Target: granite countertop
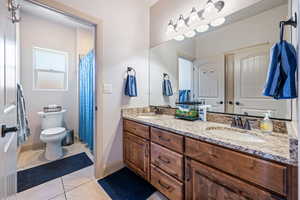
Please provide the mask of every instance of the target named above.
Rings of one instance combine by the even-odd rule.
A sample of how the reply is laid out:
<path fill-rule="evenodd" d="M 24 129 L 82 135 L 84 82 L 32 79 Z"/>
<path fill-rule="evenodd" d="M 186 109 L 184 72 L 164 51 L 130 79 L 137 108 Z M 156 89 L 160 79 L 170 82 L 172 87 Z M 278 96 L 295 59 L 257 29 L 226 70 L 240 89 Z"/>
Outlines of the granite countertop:
<path fill-rule="evenodd" d="M 231 149 L 250 154 L 266 159 L 286 164 L 297 166 L 298 164 L 297 156 L 298 148 L 298 140 L 293 132 L 293 128 L 287 123 L 289 134 L 273 133 L 269 134 L 263 133 L 258 130 L 252 130 L 248 132 L 238 129 L 231 131 L 231 127 L 229 125 L 211 122 L 195 121 L 189 121 L 177 119 L 173 116 L 169 115 L 155 115 L 153 116 L 145 114 L 129 113 L 123 112 L 123 118 L 131 120 L 155 127 L 163 129 L 182 135 L 187 136 L 192 138 L 226 147 Z M 220 127 L 221 129 L 217 131 L 206 129 L 209 127 Z M 225 131 L 221 132 L 223 127 Z"/>

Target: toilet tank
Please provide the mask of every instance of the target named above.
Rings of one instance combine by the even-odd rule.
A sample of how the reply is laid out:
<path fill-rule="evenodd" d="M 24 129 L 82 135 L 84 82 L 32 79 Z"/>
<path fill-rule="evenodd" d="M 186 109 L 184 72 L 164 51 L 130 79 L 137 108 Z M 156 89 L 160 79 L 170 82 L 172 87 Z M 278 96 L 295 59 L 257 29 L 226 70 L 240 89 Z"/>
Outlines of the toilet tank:
<path fill-rule="evenodd" d="M 41 111 L 43 112 L 38 112 L 38 114 L 41 118 L 41 127 L 43 130 L 46 129 L 58 127 L 63 127 L 64 115 L 64 114 L 66 111 L 67 110 L 62 110 L 59 112 L 46 112 L 48 113 Z"/>

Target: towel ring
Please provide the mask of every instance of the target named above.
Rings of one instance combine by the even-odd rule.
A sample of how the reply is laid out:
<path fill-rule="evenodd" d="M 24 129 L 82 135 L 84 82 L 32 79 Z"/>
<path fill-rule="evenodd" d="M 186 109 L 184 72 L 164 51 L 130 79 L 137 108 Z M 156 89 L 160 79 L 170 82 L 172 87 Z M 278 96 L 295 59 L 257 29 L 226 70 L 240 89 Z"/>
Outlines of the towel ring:
<path fill-rule="evenodd" d="M 167 73 L 163 73 L 163 79 L 168 80 L 170 79 L 169 75 Z"/>
<path fill-rule="evenodd" d="M 129 72 L 133 71 L 134 72 L 134 76 L 136 76 L 136 72 L 134 68 L 130 67 L 127 67 L 127 75 L 129 75 Z"/>
<path fill-rule="evenodd" d="M 284 33 L 284 27 L 288 25 L 290 25 L 294 27 L 295 29 L 297 26 L 297 13 L 295 13 L 293 18 L 292 16 L 289 20 L 285 21 L 280 21 L 279 25 L 280 27 L 280 41 L 283 41 Z"/>

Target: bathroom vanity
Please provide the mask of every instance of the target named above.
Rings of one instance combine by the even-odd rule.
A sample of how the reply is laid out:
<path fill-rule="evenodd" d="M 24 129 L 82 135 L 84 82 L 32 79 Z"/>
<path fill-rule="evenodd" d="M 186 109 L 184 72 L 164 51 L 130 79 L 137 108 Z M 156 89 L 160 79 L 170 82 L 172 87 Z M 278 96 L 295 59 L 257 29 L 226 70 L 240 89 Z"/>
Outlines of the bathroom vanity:
<path fill-rule="evenodd" d="M 124 159 L 125 164 L 133 171 L 149 182 L 162 193 L 171 200 L 184 200 L 200 199 L 202 200 L 219 199 L 238 200 L 236 199 L 261 200 L 276 200 L 280 199 L 293 200 L 297 200 L 297 161 L 290 158 L 289 154 L 289 150 L 284 148 L 289 146 L 287 138 L 278 138 L 269 136 L 257 135 L 261 140 L 253 140 L 246 142 L 241 139 L 243 133 L 236 133 L 236 139 L 225 138 L 218 138 L 213 130 L 207 131 L 209 127 L 220 127 L 220 131 L 224 127 L 224 134 L 230 130 L 232 132 L 236 131 L 224 125 L 208 122 L 189 122 L 176 119 L 171 116 L 163 115 L 155 117 L 140 117 L 137 115 L 123 113 L 123 119 L 124 131 L 123 135 Z M 277 140 L 280 144 L 272 143 L 272 139 Z M 272 145 L 279 147 L 272 149 Z"/>

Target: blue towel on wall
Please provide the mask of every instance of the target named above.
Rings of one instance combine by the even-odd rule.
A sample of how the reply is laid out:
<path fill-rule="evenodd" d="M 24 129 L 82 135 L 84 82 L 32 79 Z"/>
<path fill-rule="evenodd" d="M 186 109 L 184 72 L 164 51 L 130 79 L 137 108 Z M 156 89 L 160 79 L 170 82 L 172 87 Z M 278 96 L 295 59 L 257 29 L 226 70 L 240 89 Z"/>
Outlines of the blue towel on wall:
<path fill-rule="evenodd" d="M 131 97 L 137 97 L 137 88 L 136 77 L 132 75 L 127 75 L 126 83 L 125 88 L 125 95 Z"/>
<path fill-rule="evenodd" d="M 188 90 L 179 90 L 179 103 L 189 102 L 190 100 L 190 92 L 192 91 Z"/>
<path fill-rule="evenodd" d="M 173 94 L 171 82 L 170 80 L 165 79 L 164 78 L 162 87 L 163 91 L 163 95 L 166 96 L 172 96 Z"/>
<path fill-rule="evenodd" d="M 296 82 L 297 58 L 297 54 L 294 46 L 286 41 L 282 41 L 277 43 L 272 47 L 270 57 L 270 61 L 267 80 L 263 93 L 263 95 L 272 97 L 275 99 L 289 99 L 297 97 Z"/>

